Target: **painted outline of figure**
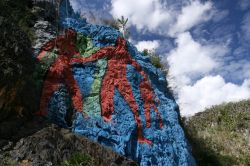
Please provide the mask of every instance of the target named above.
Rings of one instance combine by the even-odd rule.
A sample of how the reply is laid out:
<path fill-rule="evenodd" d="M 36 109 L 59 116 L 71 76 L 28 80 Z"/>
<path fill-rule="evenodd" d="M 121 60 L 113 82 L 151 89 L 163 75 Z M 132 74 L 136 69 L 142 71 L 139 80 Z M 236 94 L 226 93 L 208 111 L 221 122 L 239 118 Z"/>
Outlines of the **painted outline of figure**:
<path fill-rule="evenodd" d="M 76 81 L 73 76 L 71 69 L 70 61 L 73 56 L 81 56 L 77 49 L 75 45 L 76 40 L 77 36 L 75 31 L 71 29 L 65 29 L 65 35 L 61 35 L 45 44 L 42 48 L 37 58 L 40 62 L 46 53 L 54 48 L 58 48 L 58 56 L 54 62 L 50 66 L 47 73 L 43 86 L 40 102 L 40 107 L 37 113 L 39 115 L 46 116 L 48 112 L 47 111 L 48 103 L 51 97 L 56 90 L 58 90 L 60 83 L 65 83 L 68 91 L 71 97 L 73 107 L 79 112 L 82 112 L 83 108 L 83 104 L 82 97 L 80 90 Z"/>
<path fill-rule="evenodd" d="M 105 121 L 109 122 L 111 120 L 114 109 L 114 96 L 115 88 L 117 88 L 131 109 L 134 115 L 135 120 L 137 125 L 137 129 L 138 141 L 141 143 L 152 144 L 152 142 L 144 137 L 142 131 L 142 125 L 138 110 L 138 106 L 134 97 L 131 86 L 129 82 L 126 77 L 126 70 L 127 64 L 131 64 L 144 78 L 140 85 L 141 96 L 144 102 L 144 110 L 147 124 L 146 127 L 149 128 L 150 126 L 150 109 L 153 108 L 157 115 L 159 122 L 160 129 L 164 126 L 158 110 L 153 99 L 155 95 L 150 86 L 147 76 L 144 72 L 141 67 L 136 61 L 132 59 L 125 47 L 126 47 L 126 41 L 118 36 L 116 47 L 109 46 L 102 48 L 94 54 L 88 57 L 84 58 L 73 58 L 71 61 L 72 64 L 77 63 L 83 63 L 95 61 L 104 57 L 107 57 L 107 68 L 104 76 L 102 81 L 101 94 L 101 114 Z"/>

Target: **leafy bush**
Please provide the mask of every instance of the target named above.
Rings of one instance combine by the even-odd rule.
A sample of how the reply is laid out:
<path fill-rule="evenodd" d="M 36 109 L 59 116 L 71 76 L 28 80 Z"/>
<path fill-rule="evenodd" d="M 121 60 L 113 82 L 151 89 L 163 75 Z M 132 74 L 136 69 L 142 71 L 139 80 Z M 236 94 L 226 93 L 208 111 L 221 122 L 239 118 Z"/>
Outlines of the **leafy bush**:
<path fill-rule="evenodd" d="M 32 111 L 36 110 L 37 102 L 37 91 L 34 87 L 34 81 L 32 77 L 31 77 L 34 70 L 35 64 L 35 60 L 32 55 L 31 46 L 32 27 L 31 22 L 32 12 L 31 14 L 32 1 L 30 0 L 17 1 L 13 0 L 0 0 L 0 27 L 1 31 L 0 36 L 0 79 L 1 77 L 0 86 L 0 97 L 1 101 L 0 108 L 0 122 L 8 118 L 13 117 L 32 117 Z"/>
<path fill-rule="evenodd" d="M 149 56 L 149 50 L 148 49 L 144 49 L 142 52 L 144 56 Z"/>
<path fill-rule="evenodd" d="M 162 63 L 161 65 L 160 57 L 157 55 L 153 55 L 151 56 L 150 57 L 151 63 L 157 68 L 162 68 Z"/>
<path fill-rule="evenodd" d="M 24 0 L 20 1 L 10 0 L 1 0 L 0 3 L 0 16 L 1 16 L 9 20 L 10 20 L 24 32 L 28 35 L 29 39 L 32 40 L 34 39 L 34 33 L 32 29 L 33 24 L 35 20 L 35 16 L 32 12 L 32 0 Z"/>
<path fill-rule="evenodd" d="M 80 153 L 77 153 L 73 155 L 73 157 L 72 155 L 70 159 L 63 162 L 62 165 L 63 166 L 91 166 L 93 165 L 92 158 L 88 155 Z"/>
<path fill-rule="evenodd" d="M 163 67 L 161 63 L 161 60 L 158 54 L 151 50 L 146 49 L 145 48 L 142 52 L 144 56 L 149 56 L 150 58 L 151 63 L 157 68 L 159 68 L 163 69 Z"/>

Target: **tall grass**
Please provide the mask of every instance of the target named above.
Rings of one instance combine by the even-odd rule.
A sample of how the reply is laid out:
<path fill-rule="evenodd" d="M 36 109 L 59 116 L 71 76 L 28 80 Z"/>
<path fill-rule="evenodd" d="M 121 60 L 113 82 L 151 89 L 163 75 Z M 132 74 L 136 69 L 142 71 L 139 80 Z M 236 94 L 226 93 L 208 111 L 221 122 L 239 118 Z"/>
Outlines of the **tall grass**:
<path fill-rule="evenodd" d="M 185 121 L 184 120 L 184 125 L 186 133 L 191 144 L 193 149 L 193 153 L 196 158 L 198 165 L 250 165 L 250 144 L 249 140 L 250 136 L 250 100 L 245 100 L 238 102 L 233 102 L 212 107 L 203 112 L 199 113 Z"/>

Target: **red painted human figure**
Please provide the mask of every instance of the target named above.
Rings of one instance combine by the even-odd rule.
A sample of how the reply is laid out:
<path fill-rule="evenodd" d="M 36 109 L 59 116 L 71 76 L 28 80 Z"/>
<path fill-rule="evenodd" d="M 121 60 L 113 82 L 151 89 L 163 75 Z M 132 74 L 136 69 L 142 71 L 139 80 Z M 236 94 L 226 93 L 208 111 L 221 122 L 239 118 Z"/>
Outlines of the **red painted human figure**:
<path fill-rule="evenodd" d="M 161 129 L 163 127 L 163 123 L 158 110 L 156 106 L 156 102 L 154 100 L 155 95 L 147 79 L 144 79 L 140 84 L 140 90 L 142 98 L 144 102 L 144 110 L 146 121 L 146 126 L 148 129 L 151 125 L 150 120 L 150 112 L 151 108 L 153 108 L 157 115 L 158 121 L 159 119 L 159 125 Z"/>
<path fill-rule="evenodd" d="M 109 46 L 102 48 L 97 52 L 88 57 L 84 58 L 73 58 L 71 63 L 84 63 L 88 62 L 95 61 L 104 57 L 107 57 L 107 68 L 104 77 L 102 81 L 101 94 L 101 114 L 105 121 L 110 121 L 112 117 L 112 113 L 114 110 L 114 96 L 115 88 L 117 88 L 128 104 L 133 112 L 137 127 L 138 141 L 141 143 L 152 144 L 152 142 L 144 137 L 142 131 L 142 125 L 138 110 L 138 106 L 133 95 L 132 88 L 126 77 L 126 68 L 129 63 L 136 68 L 136 69 L 144 78 L 140 85 L 141 95 L 144 102 L 144 109 L 147 123 L 146 127 L 150 127 L 150 108 L 152 107 L 157 114 L 160 125 L 159 125 L 162 129 L 163 125 L 162 120 L 154 102 L 154 94 L 151 88 L 146 75 L 143 71 L 141 67 L 136 61 L 132 59 L 129 53 L 126 49 L 126 41 L 118 36 L 117 43 L 115 47 Z"/>
<path fill-rule="evenodd" d="M 58 49 L 58 56 L 54 62 L 50 66 L 47 73 L 43 86 L 42 93 L 40 101 L 40 108 L 37 113 L 38 115 L 47 116 L 47 109 L 50 98 L 55 91 L 59 89 L 60 83 L 65 83 L 68 91 L 71 97 L 73 107 L 79 112 L 82 112 L 83 108 L 83 104 L 82 97 L 80 90 L 76 81 L 73 76 L 71 69 L 70 61 L 73 56 L 78 56 L 80 55 L 75 45 L 76 39 L 76 32 L 71 29 L 65 29 L 65 35 L 61 35 L 45 44 L 42 48 L 37 58 L 40 62 L 43 58 L 47 52 L 55 48 Z"/>

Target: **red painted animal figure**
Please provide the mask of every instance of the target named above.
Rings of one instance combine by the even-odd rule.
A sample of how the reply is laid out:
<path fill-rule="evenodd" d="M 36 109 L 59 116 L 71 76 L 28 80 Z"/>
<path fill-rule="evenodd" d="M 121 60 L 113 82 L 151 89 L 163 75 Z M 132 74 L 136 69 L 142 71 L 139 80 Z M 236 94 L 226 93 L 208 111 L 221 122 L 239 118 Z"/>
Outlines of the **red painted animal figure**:
<path fill-rule="evenodd" d="M 126 49 L 126 41 L 118 36 L 117 43 L 115 47 L 109 46 L 102 48 L 97 52 L 88 57 L 84 58 L 73 58 L 71 63 L 84 63 L 88 62 L 95 61 L 104 57 L 107 57 L 107 68 L 104 77 L 102 81 L 101 94 L 101 114 L 105 121 L 109 122 L 112 117 L 112 113 L 114 110 L 114 96 L 115 88 L 117 88 L 126 101 L 133 112 L 137 127 L 138 141 L 141 143 L 152 144 L 152 142 L 144 137 L 142 131 L 142 125 L 138 110 L 138 106 L 134 97 L 131 86 L 126 77 L 126 68 L 128 64 L 130 64 L 135 67 L 135 68 L 144 78 L 140 85 L 141 95 L 144 102 L 144 106 L 147 125 L 145 126 L 150 127 L 150 108 L 152 107 L 157 114 L 160 125 L 159 125 L 161 129 L 163 126 L 162 120 L 153 99 L 155 95 L 151 88 L 147 77 L 141 67 L 136 61 L 132 59 L 129 53 Z"/>
<path fill-rule="evenodd" d="M 38 115 L 47 116 L 47 109 L 50 98 L 55 91 L 58 90 L 60 83 L 65 83 L 68 91 L 71 97 L 73 107 L 79 112 L 82 112 L 83 108 L 83 104 L 82 97 L 80 90 L 76 81 L 73 76 L 71 69 L 70 61 L 73 56 L 80 56 L 80 55 L 75 45 L 76 39 L 76 32 L 71 29 L 65 29 L 65 35 L 61 35 L 45 44 L 42 48 L 37 58 L 40 62 L 49 50 L 51 50 L 57 47 L 58 51 L 58 56 L 49 68 L 44 82 L 40 102 L 40 108 L 37 113 Z"/>

